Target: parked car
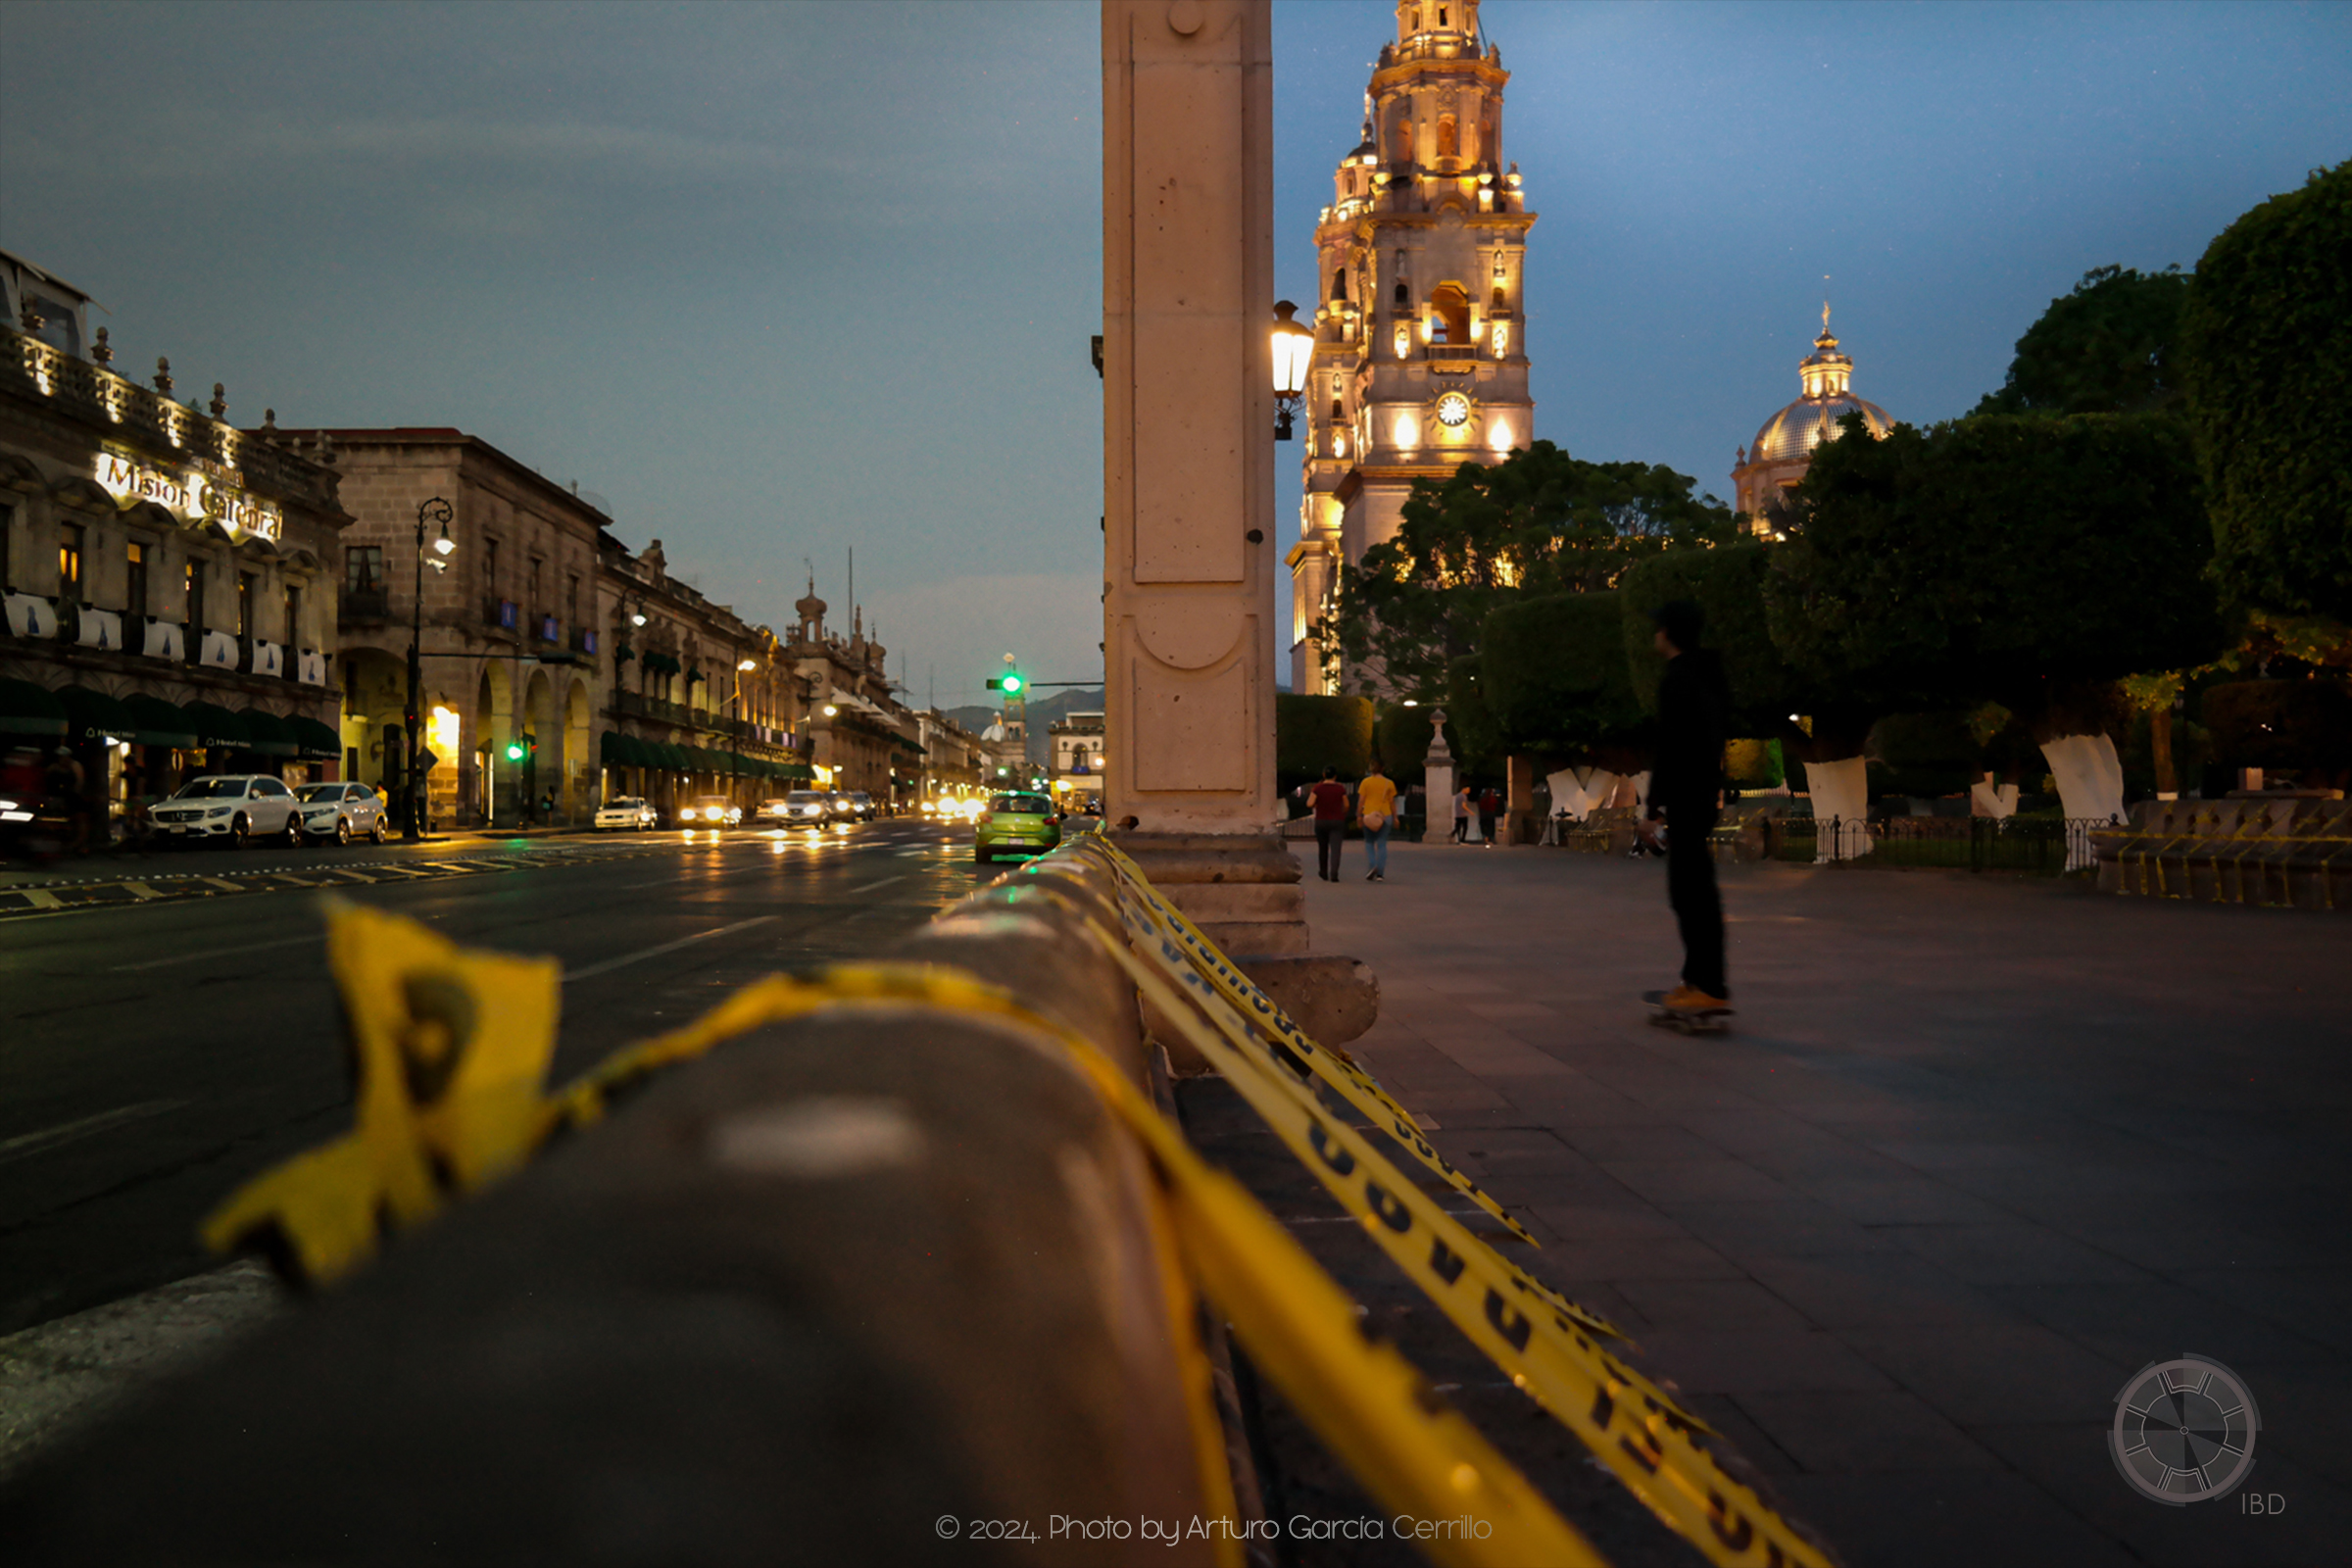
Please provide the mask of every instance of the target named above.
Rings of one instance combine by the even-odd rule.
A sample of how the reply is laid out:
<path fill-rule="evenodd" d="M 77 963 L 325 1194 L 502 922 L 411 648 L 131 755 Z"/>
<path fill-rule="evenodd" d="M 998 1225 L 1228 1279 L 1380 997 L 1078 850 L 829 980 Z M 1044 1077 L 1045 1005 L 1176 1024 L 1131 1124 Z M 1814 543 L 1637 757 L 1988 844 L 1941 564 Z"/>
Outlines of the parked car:
<path fill-rule="evenodd" d="M 1026 792 L 1009 792 L 994 795 L 975 820 L 974 859 L 980 863 L 991 863 L 1001 852 L 1015 851 L 1039 855 L 1059 845 L 1061 817 L 1048 795 Z"/>
<path fill-rule="evenodd" d="M 608 802 L 596 811 L 593 823 L 595 831 L 616 830 L 627 831 L 649 830 L 659 826 L 659 814 L 643 798 L 621 797 Z"/>
<path fill-rule="evenodd" d="M 846 798 L 851 813 L 857 820 L 867 821 L 874 820 L 877 814 L 875 803 L 868 792 L 855 791 L 848 794 Z"/>
<path fill-rule="evenodd" d="M 729 827 L 739 825 L 742 818 L 741 808 L 723 796 L 706 795 L 681 808 L 676 814 L 682 826 L 702 827 Z"/>
<path fill-rule="evenodd" d="M 387 837 L 387 808 L 384 799 L 373 786 L 352 781 L 307 784 L 294 791 L 300 806 L 302 835 L 348 844 L 355 837 L 365 837 L 380 845 Z"/>
<path fill-rule="evenodd" d="M 300 805 L 291 789 L 280 779 L 270 775 L 222 775 L 192 779 L 150 812 L 155 831 L 170 842 L 210 841 L 238 849 L 255 836 L 278 839 L 291 846 L 300 843 L 303 826 Z"/>
<path fill-rule="evenodd" d="M 828 797 L 824 792 L 802 790 L 788 792 L 782 804 L 781 817 L 788 825 L 822 825 L 831 819 Z"/>

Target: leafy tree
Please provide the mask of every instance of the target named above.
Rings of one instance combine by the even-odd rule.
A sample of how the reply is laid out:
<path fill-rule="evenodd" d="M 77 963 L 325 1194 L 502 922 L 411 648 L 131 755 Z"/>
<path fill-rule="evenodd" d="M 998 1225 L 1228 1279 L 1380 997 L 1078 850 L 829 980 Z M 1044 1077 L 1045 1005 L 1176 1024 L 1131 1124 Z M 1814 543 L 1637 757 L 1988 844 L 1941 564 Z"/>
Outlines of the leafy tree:
<path fill-rule="evenodd" d="M 1480 656 L 1484 698 L 1500 745 L 1508 754 L 1557 762 L 1630 737 L 1643 723 L 1644 710 L 1636 697 L 1626 657 L 1618 593 L 1606 591 L 1524 599 L 1496 610 L 1485 621 Z"/>
<path fill-rule="evenodd" d="M 2150 275 L 2113 265 L 2088 270 L 2070 294 L 2057 298 L 2019 341 L 2003 388 L 1982 399 L 1975 413 L 2126 413 L 2163 408 L 2174 401 L 2179 391 L 2178 344 L 2183 303 L 2191 281 L 2177 266 Z"/>
<path fill-rule="evenodd" d="M 1498 725 L 1489 704 L 1480 656 L 1470 653 L 1447 662 L 1444 706 L 1448 719 L 1447 732 L 1450 752 L 1454 756 L 1457 782 L 1474 778 L 1492 778 L 1500 772 L 1505 756 Z"/>
<path fill-rule="evenodd" d="M 1797 492 L 1800 520 L 1790 542 L 1774 550 L 1766 591 L 1775 645 L 1814 683 L 1886 711 L 1935 710 L 1989 699 L 2011 710 L 2044 748 L 2065 793 L 2070 765 L 2056 744 L 2070 737 L 2105 737 L 2122 718 L 2116 682 L 2136 671 L 2183 667 L 2210 659 L 2227 643 L 2205 568 L 2212 548 L 2185 428 L 2166 414 L 2032 416 L 1984 415 L 1924 431 L 1900 424 L 1884 440 L 1855 439 L 1860 417 L 1849 415 L 1841 439 L 1822 445 Z M 2110 741 L 2100 766 L 2113 773 L 2113 801 L 2069 800 L 2070 812 L 2103 815 L 2120 808 L 2121 777 Z"/>
<path fill-rule="evenodd" d="M 1382 705 L 1375 726 L 1374 753 L 1383 762 L 1386 772 L 1402 787 L 1423 782 L 1425 776 L 1424 761 L 1434 740 L 1433 710 L 1423 706 Z"/>
<path fill-rule="evenodd" d="M 2313 173 L 2300 190 L 2274 197 L 2239 218 L 2207 249 L 2182 313 L 2181 350 L 2186 408 L 2198 436 L 2217 545 L 2217 573 L 2230 599 L 2247 605 L 2352 620 L 2352 161 Z"/>
<path fill-rule="evenodd" d="M 1731 534 L 1735 519 L 1720 501 L 1692 495 L 1693 479 L 1663 466 L 1633 463 L 1595 464 L 1574 459 L 1550 442 L 1540 441 L 1494 466 L 1464 464 L 1446 481 L 1418 481 L 1405 504 L 1397 536 L 1367 549 L 1360 564 L 1343 573 L 1334 612 L 1312 635 L 1363 673 L 1357 680 L 1429 703 L 1446 697 L 1448 662 L 1473 653 L 1487 614 L 1517 598 L 1606 589 L 1629 564 L 1668 548 Z"/>
<path fill-rule="evenodd" d="M 1286 792 L 1299 783 L 1319 781 L 1324 767 L 1337 767 L 1342 778 L 1351 780 L 1362 776 L 1370 758 L 1374 719 L 1373 705 L 1365 698 L 1350 696 L 1313 696 L 1277 692 L 1276 697 L 1276 768 L 1278 788 Z"/>

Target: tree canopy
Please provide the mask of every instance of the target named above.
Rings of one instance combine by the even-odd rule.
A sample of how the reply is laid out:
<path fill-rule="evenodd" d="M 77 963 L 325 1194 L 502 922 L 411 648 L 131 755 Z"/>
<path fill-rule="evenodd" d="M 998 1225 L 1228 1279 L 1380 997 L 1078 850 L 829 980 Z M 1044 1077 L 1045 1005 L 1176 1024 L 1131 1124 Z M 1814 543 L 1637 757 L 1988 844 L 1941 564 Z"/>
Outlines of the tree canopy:
<path fill-rule="evenodd" d="M 1499 744 L 1511 755 L 1563 760 L 1632 733 L 1644 721 L 1625 654 L 1620 593 L 1604 591 L 1526 598 L 1493 612 L 1484 623 L 1480 660 L 1483 693 Z"/>
<path fill-rule="evenodd" d="M 2186 409 L 2197 431 L 2217 547 L 2216 573 L 2232 599 L 2247 606 L 2352 620 L 2352 161 L 2313 173 L 2302 189 L 2274 197 L 2239 218 L 2206 250 L 2182 313 L 2181 348 Z"/>
<path fill-rule="evenodd" d="M 1812 711 L 1824 699 L 1812 693 L 1773 643 L 1764 591 L 1773 546 L 1753 539 L 1714 548 L 1668 552 L 1638 564 L 1625 573 L 1620 592 L 1623 609 L 1619 631 L 1634 689 L 1645 710 L 1654 711 L 1665 662 L 1653 644 L 1653 614 L 1665 604 L 1678 600 L 1697 603 L 1704 616 L 1703 643 L 1721 657 L 1732 699 L 1734 726 L 1742 734 L 1767 737 L 1783 734 L 1793 711 Z"/>
<path fill-rule="evenodd" d="M 1983 415 L 1924 431 L 1899 423 L 1885 440 L 1866 439 L 1858 416 L 1848 416 L 1839 439 L 1822 445 L 1797 492 L 1799 521 L 1790 541 L 1773 552 L 1766 590 L 1774 643 L 1810 680 L 1886 712 L 2000 702 L 2042 736 L 2077 732 L 2116 680 L 2137 671 L 2185 667 L 2215 657 L 2226 642 L 2206 570 L 2212 548 L 2186 428 L 2166 414 L 2049 416 Z"/>
<path fill-rule="evenodd" d="M 1355 666 L 1374 665 L 1391 691 L 1428 703 L 1446 698 L 1447 662 L 1475 652 L 1486 615 L 1515 599 L 1606 589 L 1629 564 L 1669 548 L 1732 535 L 1733 514 L 1712 496 L 1693 496 L 1694 479 L 1658 465 L 1584 463 L 1549 442 L 1540 441 L 1492 466 L 1464 463 L 1447 480 L 1416 482 L 1396 537 L 1366 549 L 1360 564 L 1344 571 L 1333 615 L 1315 634 Z"/>
<path fill-rule="evenodd" d="M 2038 413 L 2065 414 L 2140 412 L 2168 406 L 2179 395 L 2179 340 L 2182 308 L 2192 280 L 2176 267 L 2147 275 L 2116 265 L 2088 270 L 2069 294 L 2056 299 L 2019 341 L 2003 388 L 1982 399 L 1975 413 Z"/>

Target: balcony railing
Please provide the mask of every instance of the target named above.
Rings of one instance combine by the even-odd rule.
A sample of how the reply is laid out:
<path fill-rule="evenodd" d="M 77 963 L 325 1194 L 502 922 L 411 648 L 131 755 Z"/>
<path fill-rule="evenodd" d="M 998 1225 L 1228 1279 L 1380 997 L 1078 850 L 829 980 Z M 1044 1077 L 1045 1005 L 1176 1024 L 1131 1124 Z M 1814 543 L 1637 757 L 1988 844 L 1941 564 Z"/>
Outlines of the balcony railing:
<path fill-rule="evenodd" d="M 390 596 L 387 589 L 374 587 L 344 588 L 341 597 L 340 616 L 345 622 L 377 622 L 389 620 L 391 614 Z"/>
<path fill-rule="evenodd" d="M 517 628 L 518 621 L 518 610 L 514 602 L 492 597 L 484 600 L 483 624 L 487 627 L 512 631 Z"/>

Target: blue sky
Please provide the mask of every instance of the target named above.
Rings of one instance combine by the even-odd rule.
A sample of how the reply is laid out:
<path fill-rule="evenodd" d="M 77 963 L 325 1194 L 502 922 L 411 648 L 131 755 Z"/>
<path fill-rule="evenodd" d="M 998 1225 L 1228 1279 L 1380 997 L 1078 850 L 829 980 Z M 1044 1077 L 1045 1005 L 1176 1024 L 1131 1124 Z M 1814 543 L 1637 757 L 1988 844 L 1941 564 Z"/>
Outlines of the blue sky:
<path fill-rule="evenodd" d="M 612 502 L 624 539 L 663 538 L 672 566 L 752 616 L 784 621 L 808 559 L 836 607 L 854 544 L 859 593 L 916 698 L 967 703 L 1007 649 L 1039 679 L 1097 676 L 1101 403 L 1085 347 L 1100 318 L 1098 13 L 1088 4 L 525 5 L 13 5 L 0 9 L 0 242 L 94 292 L 125 367 L 168 353 L 182 388 L 225 382 L 235 418 L 308 424 L 457 424 Z M 1513 74 L 1504 136 L 1537 212 L 1528 296 L 1539 433 L 1585 457 L 1667 462 L 1723 494 L 1733 449 L 1792 395 L 1826 284 L 1863 395 L 1914 421 L 1954 416 L 1999 381 L 2016 336 L 2089 266 L 2189 264 L 2239 211 L 2352 153 L 2352 8 L 2336 5 L 1573 5 L 1489 0 L 1486 24 Z M 1380 0 L 1286 0 L 1276 6 L 1278 277 L 1283 293 L 1312 298 L 1311 227 L 1334 161 L 1353 144 L 1366 70 L 1394 20 Z M 1296 475 L 1285 474 L 1278 515 L 1294 527 Z"/>

